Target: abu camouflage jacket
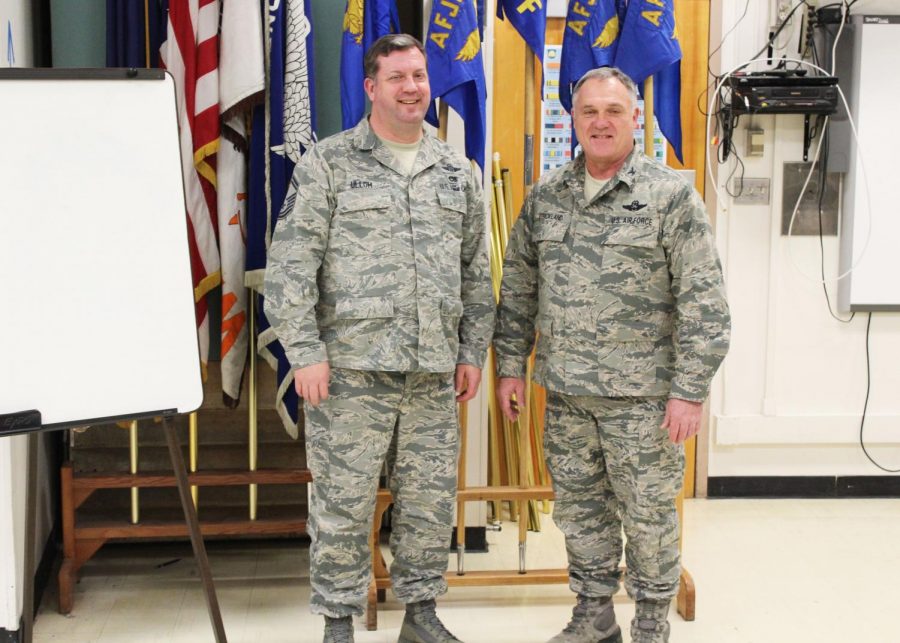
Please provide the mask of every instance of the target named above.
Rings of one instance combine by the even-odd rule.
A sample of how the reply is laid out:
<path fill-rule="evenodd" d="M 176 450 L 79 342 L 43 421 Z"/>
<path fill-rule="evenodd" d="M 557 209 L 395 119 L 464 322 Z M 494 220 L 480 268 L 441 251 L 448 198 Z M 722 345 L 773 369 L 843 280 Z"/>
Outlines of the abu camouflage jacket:
<path fill-rule="evenodd" d="M 674 171 L 648 158 L 635 149 L 616 174 L 588 204 L 584 199 L 584 160 L 582 156 L 541 178 L 527 198 L 512 232 L 504 263 L 500 303 L 494 342 L 500 376 L 523 377 L 527 358 L 538 335 L 534 379 L 550 390 L 569 395 L 626 396 L 667 396 L 696 401 L 706 398 L 711 380 L 729 345 L 730 317 L 725 297 L 721 267 L 703 202 L 690 185 Z"/>
<path fill-rule="evenodd" d="M 332 366 L 361 370 L 451 372 L 459 362 L 482 367 L 495 319 L 485 232 L 485 206 L 480 181 L 465 158 L 443 142 L 425 133 L 410 176 L 400 171 L 390 150 L 383 146 L 364 119 L 356 127 L 323 140 L 306 153 L 298 164 L 270 246 L 265 281 L 265 312 L 295 369 L 328 360 Z"/>

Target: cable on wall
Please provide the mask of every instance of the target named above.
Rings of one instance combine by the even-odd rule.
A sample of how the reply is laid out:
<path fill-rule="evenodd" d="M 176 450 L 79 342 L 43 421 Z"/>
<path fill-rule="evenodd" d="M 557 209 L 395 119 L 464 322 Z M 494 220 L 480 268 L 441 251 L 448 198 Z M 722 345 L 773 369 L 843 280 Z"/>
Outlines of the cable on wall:
<path fill-rule="evenodd" d="M 870 462 L 879 469 L 888 473 L 900 473 L 900 468 L 893 469 L 885 467 L 874 459 L 867 449 L 864 438 L 864 430 L 871 385 L 870 350 L 870 332 L 872 317 L 872 313 L 869 311 L 866 328 L 865 343 L 866 367 L 866 392 L 864 406 L 860 422 L 859 435 L 859 443 L 865 455 Z"/>

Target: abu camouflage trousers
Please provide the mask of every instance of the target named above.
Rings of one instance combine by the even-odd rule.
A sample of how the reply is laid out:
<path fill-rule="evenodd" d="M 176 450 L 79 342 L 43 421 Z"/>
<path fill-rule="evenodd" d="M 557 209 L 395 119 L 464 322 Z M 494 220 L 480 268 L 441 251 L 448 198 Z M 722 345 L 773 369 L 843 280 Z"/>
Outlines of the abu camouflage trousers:
<path fill-rule="evenodd" d="M 674 502 L 682 484 L 684 464 L 683 446 L 670 443 L 667 430 L 659 428 L 664 418 L 667 399 L 662 397 L 613 398 L 589 396 L 569 396 L 548 392 L 544 439 L 545 454 L 552 477 L 555 496 L 553 519 L 565 535 L 571 589 L 578 594 L 595 597 L 610 596 L 618 590 L 624 530 L 625 535 L 626 591 L 635 600 L 669 600 L 677 593 L 680 574 L 678 518 Z"/>
<path fill-rule="evenodd" d="M 390 486 L 394 501 L 390 547 L 393 557 L 391 568 L 392 589 L 400 601 L 406 603 L 431 599 L 446 592 L 445 573 L 457 486 L 458 422 L 452 373 L 408 373 L 365 371 L 332 368 L 328 399 L 315 408 L 307 404 L 305 433 L 308 466 L 313 477 L 309 510 L 311 611 L 333 617 L 363 613 L 372 569 L 369 543 L 379 476 L 386 458 L 391 469 Z"/>

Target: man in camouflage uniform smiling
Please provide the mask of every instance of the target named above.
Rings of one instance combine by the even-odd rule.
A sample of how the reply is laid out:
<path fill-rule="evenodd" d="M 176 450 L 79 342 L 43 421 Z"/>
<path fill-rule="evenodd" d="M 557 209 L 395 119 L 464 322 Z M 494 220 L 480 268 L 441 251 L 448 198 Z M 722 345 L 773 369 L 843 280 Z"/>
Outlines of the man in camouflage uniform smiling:
<path fill-rule="evenodd" d="M 455 403 L 468 401 L 476 394 L 495 316 L 485 233 L 486 212 L 479 177 L 460 153 L 423 131 L 422 122 L 431 97 L 423 48 L 416 39 L 403 34 L 386 36 L 374 43 L 365 57 L 365 88 L 372 105 L 371 115 L 353 128 L 318 143 L 300 160 L 270 248 L 265 286 L 266 312 L 295 370 L 295 386 L 305 402 L 307 462 L 313 477 L 308 529 L 311 539 L 311 609 L 326 616 L 325 641 L 353 641 L 352 615 L 363 613 L 371 571 L 369 540 L 379 474 L 386 457 L 391 458 L 393 591 L 408 606 L 399 640 L 423 643 L 457 641 L 436 618 L 434 598 L 447 590 L 444 579 L 457 483 L 458 427 Z"/>
<path fill-rule="evenodd" d="M 617 68 L 590 70 L 574 87 L 573 125 L 584 154 L 542 178 L 528 196 L 512 232 L 506 255 L 494 342 L 500 378 L 497 391 L 502 411 L 513 420 L 524 397 L 526 361 L 537 337 L 535 379 L 548 390 L 544 443 L 556 497 L 553 517 L 566 536 L 571 588 L 578 596 L 572 619 L 553 643 L 621 642 L 610 598 L 618 589 L 623 527 L 627 537 L 625 589 L 637 604 L 630 637 L 637 643 L 660 643 L 668 640 L 667 610 L 679 584 L 678 520 L 674 504 L 683 477 L 683 441 L 697 432 L 711 379 L 728 349 L 730 324 L 721 271 L 709 222 L 699 195 L 680 175 L 641 154 L 632 141 L 638 115 L 635 84 Z"/>

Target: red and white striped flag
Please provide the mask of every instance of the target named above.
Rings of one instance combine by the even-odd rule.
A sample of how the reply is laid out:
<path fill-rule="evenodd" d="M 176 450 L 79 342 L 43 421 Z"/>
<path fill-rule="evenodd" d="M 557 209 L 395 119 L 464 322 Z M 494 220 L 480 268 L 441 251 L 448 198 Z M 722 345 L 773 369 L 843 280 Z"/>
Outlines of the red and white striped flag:
<path fill-rule="evenodd" d="M 264 100 L 265 74 L 262 16 L 259 0 L 222 0 L 222 17 L 220 39 L 219 95 L 222 133 L 222 142 L 218 156 L 218 191 L 219 237 L 221 252 L 222 302 L 221 363 L 223 398 L 226 406 L 234 407 L 239 400 L 248 347 L 247 289 L 244 285 L 246 246 L 247 182 L 247 163 L 249 144 L 245 121 L 252 107 Z"/>
<path fill-rule="evenodd" d="M 189 231 L 189 240 L 201 360 L 205 371 L 209 350 L 209 320 L 205 295 L 220 283 L 221 277 L 217 237 L 216 180 L 216 155 L 219 144 L 218 51 L 219 0 L 169 0 L 167 36 L 160 49 L 161 66 L 170 72 L 175 80 L 183 170 Z"/>

